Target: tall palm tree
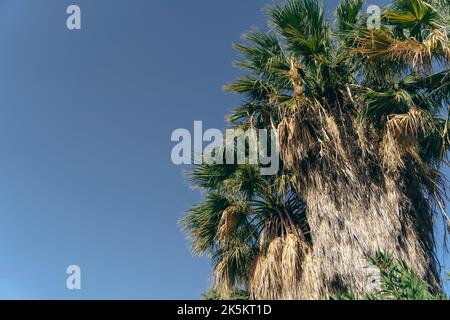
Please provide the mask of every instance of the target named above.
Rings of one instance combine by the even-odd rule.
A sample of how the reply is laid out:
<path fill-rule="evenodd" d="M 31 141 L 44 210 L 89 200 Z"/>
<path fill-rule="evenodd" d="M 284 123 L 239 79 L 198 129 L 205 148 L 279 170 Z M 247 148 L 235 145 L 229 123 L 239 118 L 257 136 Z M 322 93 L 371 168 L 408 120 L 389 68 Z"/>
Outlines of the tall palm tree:
<path fill-rule="evenodd" d="M 194 170 L 193 181 L 208 192 L 204 202 L 191 211 L 183 221 L 196 253 L 210 253 L 214 264 L 217 289 L 226 296 L 233 287 L 246 287 L 254 299 L 325 298 L 332 294 L 350 291 L 361 297 L 367 289 L 368 258 L 380 250 L 390 253 L 395 259 L 406 261 L 414 272 L 429 285 L 431 291 L 439 291 L 438 268 L 434 253 L 433 218 L 438 211 L 445 215 L 446 182 L 440 171 L 442 165 L 448 165 L 447 154 L 450 143 L 450 122 L 448 105 L 450 101 L 450 49 L 448 33 L 450 5 L 448 0 L 395 0 L 382 10 L 381 27 L 377 29 L 368 28 L 367 17 L 362 12 L 363 0 L 342 0 L 337 9 L 335 24 L 326 19 L 322 5 L 316 0 L 289 0 L 284 4 L 272 6 L 268 12 L 270 31 L 254 30 L 243 35 L 245 43 L 234 46 L 242 54 L 237 66 L 245 70 L 246 74 L 227 86 L 228 90 L 245 96 L 245 102 L 231 114 L 230 123 L 234 126 L 278 129 L 282 170 L 274 177 L 260 177 L 252 166 L 200 166 Z"/>

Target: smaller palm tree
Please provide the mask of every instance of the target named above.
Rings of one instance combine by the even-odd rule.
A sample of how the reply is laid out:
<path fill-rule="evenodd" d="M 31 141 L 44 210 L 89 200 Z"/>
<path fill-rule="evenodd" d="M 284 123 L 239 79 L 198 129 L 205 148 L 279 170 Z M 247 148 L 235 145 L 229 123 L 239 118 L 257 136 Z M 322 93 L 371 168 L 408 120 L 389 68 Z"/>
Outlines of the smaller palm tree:
<path fill-rule="evenodd" d="M 223 298 L 230 298 L 237 288 L 251 288 L 252 295 L 261 295 L 276 299 L 289 298 L 293 296 L 298 288 L 301 272 L 301 261 L 305 255 L 310 240 L 306 219 L 306 206 L 292 187 L 290 174 L 282 173 L 276 176 L 261 176 L 259 166 L 247 164 L 244 165 L 200 165 L 193 170 L 191 177 L 195 185 L 207 191 L 204 202 L 192 209 L 182 222 L 192 242 L 194 252 L 200 254 L 209 254 L 213 262 L 215 287 Z"/>

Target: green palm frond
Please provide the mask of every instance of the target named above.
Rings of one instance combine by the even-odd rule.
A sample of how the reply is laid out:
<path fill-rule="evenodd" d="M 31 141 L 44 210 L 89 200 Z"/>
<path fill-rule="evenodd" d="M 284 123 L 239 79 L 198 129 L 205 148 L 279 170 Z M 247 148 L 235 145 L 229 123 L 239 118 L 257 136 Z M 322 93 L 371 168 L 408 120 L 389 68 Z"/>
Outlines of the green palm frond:
<path fill-rule="evenodd" d="M 357 27 L 358 18 L 361 12 L 364 2 L 364 0 L 341 0 L 337 9 L 337 15 L 339 19 L 338 21 L 339 25 L 339 31 L 342 37 L 347 33 L 353 30 Z"/>
<path fill-rule="evenodd" d="M 220 190 L 223 186 L 224 181 L 230 178 L 235 173 L 239 166 L 230 164 L 228 165 L 209 165 L 203 164 L 195 167 L 195 168 L 189 175 L 190 180 L 197 186 L 204 189 L 211 190 Z"/>
<path fill-rule="evenodd" d="M 249 76 L 245 76 L 236 80 L 230 84 L 225 87 L 226 90 L 231 92 L 248 95 L 252 99 L 257 100 L 261 100 L 268 99 L 271 94 L 277 92 L 277 89 L 269 82 L 265 82 L 264 80 L 256 78 Z"/>
<path fill-rule="evenodd" d="M 227 209 L 231 204 L 228 198 L 218 193 L 209 192 L 203 202 L 199 205 L 190 210 L 188 215 L 181 220 L 183 227 L 192 243 L 192 248 L 195 253 L 202 254 L 213 252 L 213 249 L 216 243 L 216 236 L 223 211 Z"/>
<path fill-rule="evenodd" d="M 324 13 L 323 7 L 318 1 L 310 0 L 290 0 L 282 5 L 274 5 L 269 10 L 270 22 L 284 37 L 288 44 L 288 49 L 294 53 L 312 60 L 312 56 L 318 54 L 327 55 L 329 47 L 329 28 Z"/>
<path fill-rule="evenodd" d="M 415 74 L 412 74 L 402 80 L 401 83 L 407 90 L 417 92 L 423 92 L 425 98 L 433 102 L 437 109 L 441 109 L 443 105 L 450 103 L 450 68 L 442 71 L 434 73 L 430 75 L 423 76 Z"/>
<path fill-rule="evenodd" d="M 424 36 L 423 32 L 428 28 L 441 28 L 444 26 L 439 14 L 429 1 L 423 0 L 395 0 L 393 3 L 392 8 L 388 9 L 383 16 L 387 24 L 409 30 L 410 34 L 418 40 L 422 39 Z"/>
<path fill-rule="evenodd" d="M 411 95 L 407 91 L 399 89 L 398 91 L 392 90 L 385 92 L 377 92 L 370 89 L 364 96 L 365 104 L 360 113 L 359 117 L 360 121 L 369 121 L 373 123 L 378 127 L 382 127 L 384 123 L 388 120 L 390 115 L 397 114 L 404 114 L 408 112 L 413 105 L 413 101 Z"/>
<path fill-rule="evenodd" d="M 235 44 L 234 48 L 242 54 L 243 59 L 235 64 L 238 67 L 249 70 L 254 73 L 260 75 L 273 79 L 273 74 L 277 74 L 281 77 L 288 69 L 288 61 L 284 54 L 283 50 L 276 37 L 259 30 L 255 30 L 244 34 L 242 37 L 249 45 L 239 44 Z"/>

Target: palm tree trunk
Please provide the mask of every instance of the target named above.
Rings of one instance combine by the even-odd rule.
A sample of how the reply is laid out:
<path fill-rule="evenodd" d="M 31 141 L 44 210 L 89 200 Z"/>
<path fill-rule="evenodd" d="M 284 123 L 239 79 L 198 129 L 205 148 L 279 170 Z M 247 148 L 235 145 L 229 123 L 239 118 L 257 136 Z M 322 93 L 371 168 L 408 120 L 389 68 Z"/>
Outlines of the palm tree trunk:
<path fill-rule="evenodd" d="M 309 255 L 305 258 L 299 299 L 327 299 L 331 294 L 351 292 L 359 296 L 371 290 L 369 280 L 373 272 L 369 259 L 378 251 L 388 252 L 395 258 L 406 261 L 414 272 L 434 289 L 439 289 L 439 283 L 435 265 L 432 213 L 429 203 L 414 172 L 410 174 L 405 169 L 401 172 L 386 172 L 378 160 L 368 157 L 358 139 L 353 139 L 356 135 L 345 135 L 346 145 L 341 144 L 340 156 L 337 151 L 333 157 L 319 164 L 313 163 L 299 175 L 304 177 L 298 188 L 308 206 L 308 220 L 312 240 Z M 376 157 L 376 153 L 372 153 L 372 157 Z M 414 169 L 411 163 L 410 170 Z"/>

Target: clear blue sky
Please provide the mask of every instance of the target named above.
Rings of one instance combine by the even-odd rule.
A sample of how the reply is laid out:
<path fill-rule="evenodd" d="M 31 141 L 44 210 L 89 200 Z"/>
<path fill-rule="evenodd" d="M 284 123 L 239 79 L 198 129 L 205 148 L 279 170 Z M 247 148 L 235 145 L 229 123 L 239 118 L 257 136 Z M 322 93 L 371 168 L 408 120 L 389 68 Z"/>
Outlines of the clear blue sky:
<path fill-rule="evenodd" d="M 193 258 L 177 222 L 185 210 L 200 199 L 199 194 L 189 188 L 181 168 L 170 163 L 171 133 L 176 128 L 191 128 L 194 120 L 203 120 L 205 126 L 223 128 L 225 114 L 239 102 L 239 98 L 222 92 L 222 86 L 239 74 L 230 63 L 237 57 L 230 46 L 239 40 L 240 34 L 254 25 L 263 25 L 265 20 L 260 10 L 268 1 L 154 0 L 0 0 L 0 298 L 57 299 L 101 298 L 106 299 L 197 299 L 208 286 L 210 270 L 208 259 Z M 66 266 L 78 264 L 82 271 L 82 291 L 70 291 L 65 288 Z M 78 4 L 82 10 L 82 31 L 67 31 L 65 23 L 68 4 Z M 326 1 L 332 8 L 337 1 Z"/>

